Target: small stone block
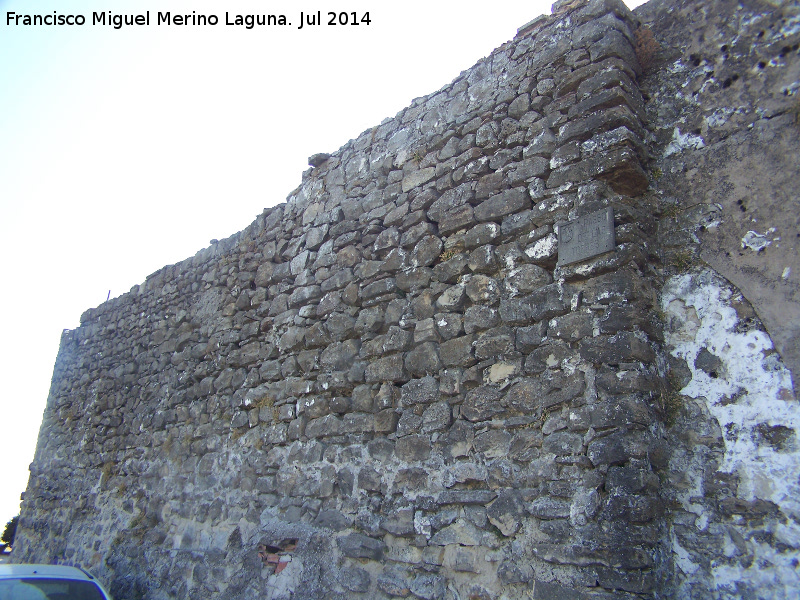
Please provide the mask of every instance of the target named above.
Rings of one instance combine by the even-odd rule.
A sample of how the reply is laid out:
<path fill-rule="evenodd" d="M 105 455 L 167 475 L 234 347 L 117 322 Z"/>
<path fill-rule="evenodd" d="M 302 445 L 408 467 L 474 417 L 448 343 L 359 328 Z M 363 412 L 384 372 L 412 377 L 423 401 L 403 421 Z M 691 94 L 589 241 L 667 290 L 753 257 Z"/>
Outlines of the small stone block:
<path fill-rule="evenodd" d="M 330 158 L 330 154 L 326 153 L 317 153 L 308 158 L 308 162 L 309 166 L 316 167 L 320 166 Z"/>

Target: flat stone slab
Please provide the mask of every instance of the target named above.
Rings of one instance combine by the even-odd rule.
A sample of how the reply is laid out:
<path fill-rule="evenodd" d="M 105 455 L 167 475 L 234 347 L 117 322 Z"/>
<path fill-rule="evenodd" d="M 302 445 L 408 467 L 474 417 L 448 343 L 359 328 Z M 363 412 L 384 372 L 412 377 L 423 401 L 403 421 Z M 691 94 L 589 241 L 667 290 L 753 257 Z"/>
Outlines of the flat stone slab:
<path fill-rule="evenodd" d="M 558 231 L 558 265 L 560 266 L 576 262 L 613 250 L 615 246 L 614 221 L 613 210 L 610 206 L 601 210 L 580 217 L 572 221 L 560 224 Z"/>

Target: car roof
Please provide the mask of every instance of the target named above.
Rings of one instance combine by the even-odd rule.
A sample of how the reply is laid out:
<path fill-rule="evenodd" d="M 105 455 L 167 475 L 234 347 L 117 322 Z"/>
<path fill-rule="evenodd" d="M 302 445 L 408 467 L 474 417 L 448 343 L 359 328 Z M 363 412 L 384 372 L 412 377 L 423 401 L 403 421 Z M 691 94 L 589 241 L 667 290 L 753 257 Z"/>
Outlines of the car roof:
<path fill-rule="evenodd" d="M 77 567 L 62 565 L 30 564 L 0 564 L 0 579 L 16 577 L 56 578 L 69 579 L 88 581 L 94 581 L 93 577 Z"/>

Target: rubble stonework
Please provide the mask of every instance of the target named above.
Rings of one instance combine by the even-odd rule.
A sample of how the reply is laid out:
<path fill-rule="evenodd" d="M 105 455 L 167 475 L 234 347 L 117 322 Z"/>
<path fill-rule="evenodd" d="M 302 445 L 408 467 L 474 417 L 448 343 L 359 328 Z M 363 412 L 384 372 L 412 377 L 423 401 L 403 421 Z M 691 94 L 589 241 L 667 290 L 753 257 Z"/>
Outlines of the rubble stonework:
<path fill-rule="evenodd" d="M 333 152 L 315 154 L 299 188 L 241 232 L 155 273 L 131 292 L 84 313 L 78 329 L 64 332 L 19 526 L 15 561 L 76 561 L 104 576 L 118 599 L 277 599 L 353 598 L 492 599 L 793 597 L 800 542 L 797 535 L 798 411 L 784 344 L 774 352 L 769 319 L 759 320 L 762 296 L 740 292 L 701 262 L 704 248 L 723 249 L 712 230 L 731 226 L 725 207 L 708 198 L 714 183 L 687 189 L 681 175 L 694 163 L 721 170 L 733 160 L 706 131 L 692 129 L 693 111 L 713 101 L 679 92 L 698 73 L 680 66 L 717 39 L 686 41 L 702 27 L 684 25 L 699 7 L 691 2 L 652 3 L 632 13 L 618 0 L 563 0 L 457 79 Z M 787 129 L 800 73 L 797 6 L 777 1 L 738 6 L 737 17 L 703 24 L 730 36 L 741 29 L 756 53 L 787 47 L 760 84 L 791 90 L 767 115 L 742 95 L 727 121 L 745 118 L 757 128 Z M 609 208 L 613 211 L 614 249 L 576 262 L 558 265 L 559 224 Z M 783 277 L 781 286 L 797 291 L 797 273 Z M 796 191 L 781 183 L 779 191 L 797 205 Z M 739 69 L 741 84 L 761 76 Z M 777 487 L 780 472 L 793 479 Z M 799 305 L 789 291 L 782 302 Z"/>

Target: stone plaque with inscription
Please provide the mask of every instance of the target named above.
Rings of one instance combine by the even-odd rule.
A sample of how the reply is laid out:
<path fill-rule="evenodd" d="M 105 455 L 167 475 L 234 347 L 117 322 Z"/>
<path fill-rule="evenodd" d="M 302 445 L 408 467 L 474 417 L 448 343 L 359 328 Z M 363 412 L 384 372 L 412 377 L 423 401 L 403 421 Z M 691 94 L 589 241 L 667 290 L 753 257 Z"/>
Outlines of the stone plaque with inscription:
<path fill-rule="evenodd" d="M 560 224 L 558 231 L 558 266 L 564 265 L 576 262 L 614 249 L 615 243 L 613 209 L 609 207 L 599 211 L 582 216 L 575 220 Z"/>

